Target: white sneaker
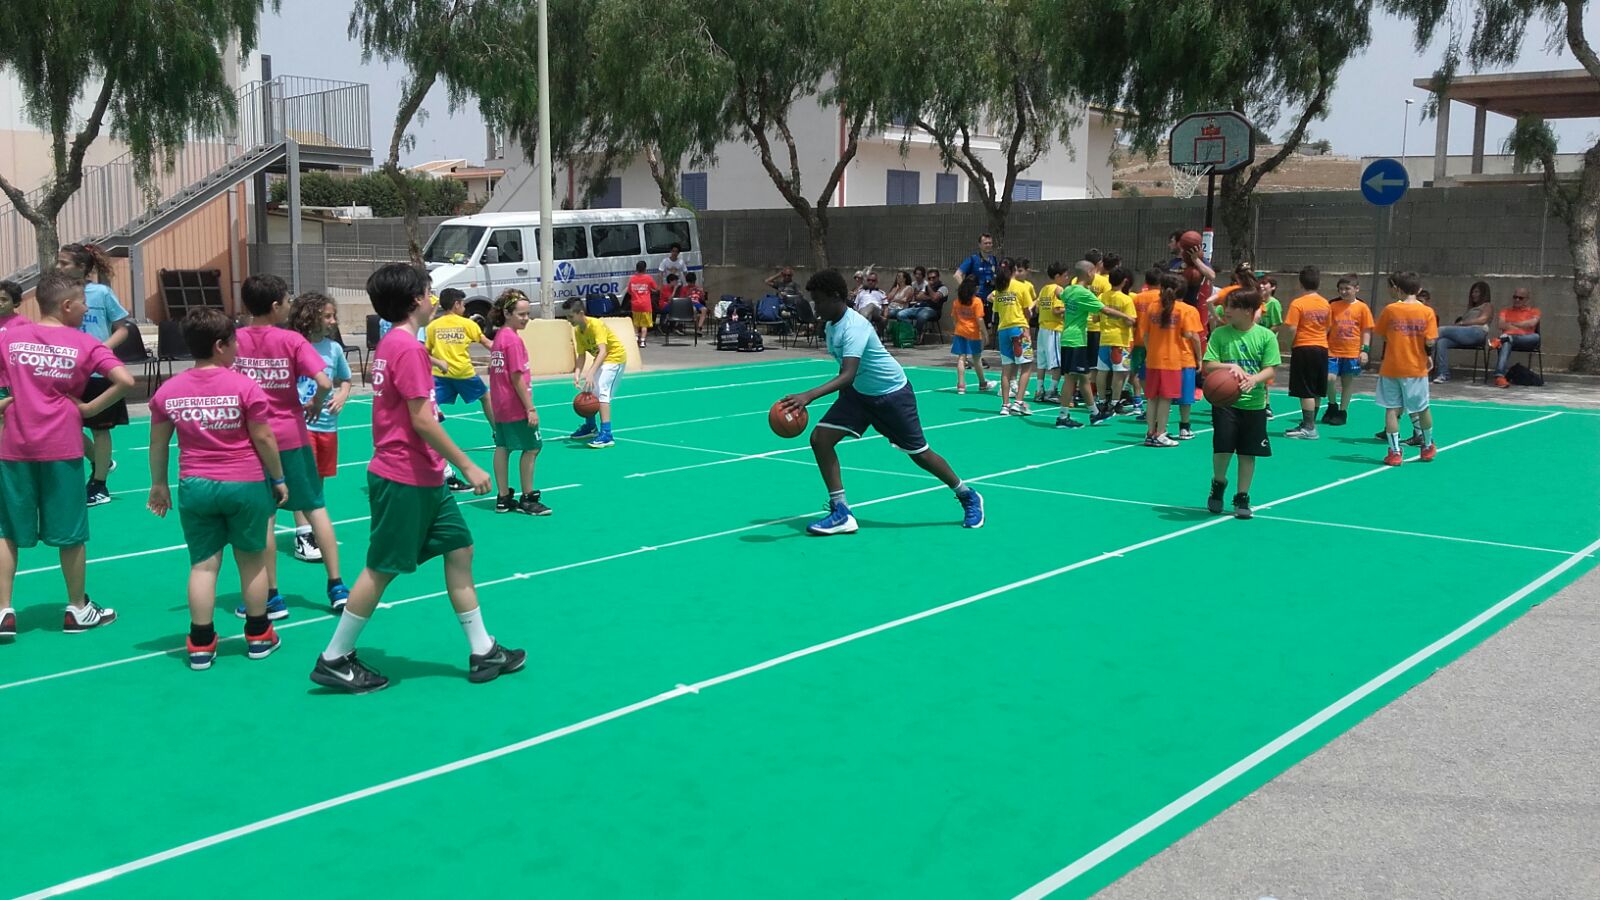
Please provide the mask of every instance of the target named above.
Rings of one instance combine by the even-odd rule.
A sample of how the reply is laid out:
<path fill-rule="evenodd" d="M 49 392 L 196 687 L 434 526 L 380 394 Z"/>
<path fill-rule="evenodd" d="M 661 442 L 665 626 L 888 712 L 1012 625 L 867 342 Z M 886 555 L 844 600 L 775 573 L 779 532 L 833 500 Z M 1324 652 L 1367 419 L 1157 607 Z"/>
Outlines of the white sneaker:
<path fill-rule="evenodd" d="M 296 559 L 308 562 L 319 562 L 323 560 L 323 555 L 312 534 L 308 533 L 296 533 L 294 543 L 294 555 Z"/>
<path fill-rule="evenodd" d="M 1013 414 L 1013 408 L 1011 402 L 1003 402 L 998 413 L 1003 416 L 1008 416 Z"/>
<path fill-rule="evenodd" d="M 111 624 L 117 617 L 114 609 L 101 607 L 86 597 L 84 605 L 80 607 L 66 606 L 64 620 L 64 632 L 69 634 L 82 633 L 97 627 Z"/>
<path fill-rule="evenodd" d="M 1160 447 L 1166 448 L 1179 446 L 1178 441 L 1173 439 L 1171 436 L 1165 433 L 1160 433 L 1155 438 L 1155 444 Z"/>

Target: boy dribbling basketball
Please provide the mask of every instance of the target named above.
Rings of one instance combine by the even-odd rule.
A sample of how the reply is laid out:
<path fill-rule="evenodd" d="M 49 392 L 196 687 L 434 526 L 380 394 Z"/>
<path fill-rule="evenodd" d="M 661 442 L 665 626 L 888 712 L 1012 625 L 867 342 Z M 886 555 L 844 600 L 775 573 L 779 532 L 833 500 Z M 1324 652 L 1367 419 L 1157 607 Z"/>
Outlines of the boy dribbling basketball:
<path fill-rule="evenodd" d="M 1282 359 L 1275 333 L 1255 322 L 1262 303 L 1259 292 L 1243 287 L 1227 295 L 1224 324 L 1212 332 L 1203 355 L 1203 372 L 1230 370 L 1239 378 L 1242 393 L 1232 406 L 1213 406 L 1213 476 L 1207 507 L 1212 514 L 1222 513 L 1229 463 L 1234 456 L 1238 456 L 1238 489 L 1233 498 L 1234 517 L 1245 519 L 1253 517 L 1249 496 L 1257 459 L 1272 455 L 1267 428 L 1267 384 Z"/>
<path fill-rule="evenodd" d="M 814 389 L 781 398 L 780 405 L 797 414 L 813 401 L 837 392 L 838 397 L 811 434 L 810 443 L 829 496 L 829 515 L 808 525 L 807 532 L 819 536 L 854 533 L 859 529 L 847 503 L 836 446 L 846 435 L 859 438 L 868 427 L 874 428 L 920 467 L 950 487 L 963 508 L 962 527 L 979 528 L 985 523 L 982 497 L 955 474 L 948 463 L 928 445 L 920 424 L 914 392 L 902 367 L 885 349 L 869 321 L 847 306 L 847 286 L 841 274 L 829 268 L 813 275 L 806 286 L 825 325 L 826 347 L 841 367 L 837 376 Z"/>

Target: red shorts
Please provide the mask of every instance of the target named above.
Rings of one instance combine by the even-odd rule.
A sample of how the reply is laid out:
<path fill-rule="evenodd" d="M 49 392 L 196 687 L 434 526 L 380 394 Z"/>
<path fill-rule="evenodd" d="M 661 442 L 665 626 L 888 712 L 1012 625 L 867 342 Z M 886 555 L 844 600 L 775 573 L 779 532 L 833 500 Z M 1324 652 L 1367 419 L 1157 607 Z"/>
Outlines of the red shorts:
<path fill-rule="evenodd" d="M 1177 400 L 1182 397 L 1183 375 L 1183 370 L 1154 369 L 1147 369 L 1144 384 L 1145 392 L 1147 397 Z"/>
<path fill-rule="evenodd" d="M 310 446 L 315 457 L 318 474 L 324 478 L 332 477 L 337 473 L 338 461 L 338 437 L 337 432 L 327 432 L 309 431 Z"/>

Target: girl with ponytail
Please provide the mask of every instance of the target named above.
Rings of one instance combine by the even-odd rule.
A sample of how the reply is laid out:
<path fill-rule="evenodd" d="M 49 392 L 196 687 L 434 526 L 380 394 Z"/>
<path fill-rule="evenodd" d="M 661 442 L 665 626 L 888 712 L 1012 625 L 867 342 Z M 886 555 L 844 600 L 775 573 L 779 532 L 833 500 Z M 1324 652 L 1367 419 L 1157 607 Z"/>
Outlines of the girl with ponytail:
<path fill-rule="evenodd" d="M 541 501 L 541 492 L 534 489 L 535 462 L 542 445 L 538 413 L 532 401 L 528 352 L 520 333 L 528 325 L 530 301 L 522 291 L 510 289 L 500 293 L 491 311 L 491 323 L 496 329 L 491 349 L 488 375 L 490 408 L 495 450 L 492 463 L 497 487 L 496 513 L 515 512 L 535 516 L 549 516 L 552 510 Z M 512 451 L 519 451 L 520 496 L 514 493 L 509 480 L 509 459 Z"/>
<path fill-rule="evenodd" d="M 1175 447 L 1178 443 L 1166 432 L 1173 402 L 1184 396 L 1185 389 L 1191 397 L 1194 390 L 1194 370 L 1187 367 L 1183 350 L 1186 343 L 1198 360 L 1201 352 L 1199 336 L 1201 329 L 1199 313 L 1194 306 L 1181 301 L 1188 286 L 1183 278 L 1172 273 L 1161 276 L 1159 301 L 1146 336 L 1146 370 L 1145 391 L 1149 401 L 1145 445 L 1149 447 Z"/>
<path fill-rule="evenodd" d="M 126 339 L 128 328 L 133 326 L 128 314 L 108 285 L 112 274 L 110 261 L 106 254 L 95 244 L 73 243 L 61 247 L 56 260 L 56 269 L 85 281 L 85 310 L 80 329 L 114 350 Z M 92 466 L 87 488 L 87 504 L 93 506 L 111 502 L 111 497 L 106 484 L 112 461 L 111 428 L 129 424 L 127 401 L 120 399 L 99 414 L 83 422 L 93 437 L 85 443 L 86 456 L 90 458 Z M 96 376 L 90 379 L 83 398 L 87 402 L 92 402 L 110 388 L 106 378 Z"/>

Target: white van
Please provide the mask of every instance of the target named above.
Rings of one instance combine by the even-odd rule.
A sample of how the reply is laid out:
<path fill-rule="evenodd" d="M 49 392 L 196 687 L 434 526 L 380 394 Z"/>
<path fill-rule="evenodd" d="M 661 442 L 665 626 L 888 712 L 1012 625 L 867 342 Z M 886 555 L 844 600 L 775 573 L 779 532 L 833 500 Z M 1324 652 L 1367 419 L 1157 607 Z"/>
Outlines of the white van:
<path fill-rule="evenodd" d="M 572 297 L 611 294 L 621 298 L 638 261 L 644 260 L 649 274 L 659 279 L 659 266 L 676 244 L 689 272 L 703 272 L 696 221 L 692 212 L 685 209 L 599 209 L 554 212 L 552 225 L 555 268 L 553 275 L 555 304 Z M 489 213 L 450 219 L 439 225 L 427 242 L 423 253 L 436 295 L 449 287 L 465 291 L 467 315 L 486 323 L 493 299 L 508 287 L 522 290 L 532 299 L 532 315 L 542 316 L 538 211 Z"/>

